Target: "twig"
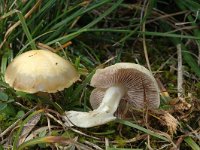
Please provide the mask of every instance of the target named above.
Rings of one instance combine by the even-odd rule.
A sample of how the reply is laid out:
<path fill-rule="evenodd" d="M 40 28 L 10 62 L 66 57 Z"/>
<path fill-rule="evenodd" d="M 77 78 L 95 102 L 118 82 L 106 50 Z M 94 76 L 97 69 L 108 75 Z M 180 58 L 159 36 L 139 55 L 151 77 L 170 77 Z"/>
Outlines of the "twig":
<path fill-rule="evenodd" d="M 23 105 L 18 102 L 14 102 L 15 105 L 16 103 L 16 105 L 21 107 L 26 110 L 31 110 L 29 108 Z"/>
<path fill-rule="evenodd" d="M 105 149 L 107 150 L 109 146 L 109 139 L 107 138 L 105 138 Z"/>
<path fill-rule="evenodd" d="M 52 119 L 63 127 L 65 127 L 65 126 L 61 121 L 57 119 L 52 115 L 49 113 L 45 113 L 46 116 Z M 49 126 L 49 125 L 48 124 L 48 126 Z"/>
<path fill-rule="evenodd" d="M 90 146 L 91 146 L 96 150 L 104 150 L 102 148 L 97 145 L 95 145 L 95 144 L 88 141 L 84 141 L 84 143 Z"/>
<path fill-rule="evenodd" d="M 182 97 L 184 93 L 183 86 L 183 74 L 182 59 L 182 55 L 181 44 L 177 44 L 177 48 L 178 62 L 178 70 L 176 71 L 178 71 L 177 75 L 178 73 L 177 86 L 178 94 L 178 98 L 181 98 Z"/>
<path fill-rule="evenodd" d="M 147 139 L 147 146 L 149 150 L 153 150 L 153 149 L 150 144 L 150 136 L 148 134 Z"/>
<path fill-rule="evenodd" d="M 49 132 L 49 135 L 51 135 L 51 125 L 49 117 L 47 115 L 47 120 Z"/>

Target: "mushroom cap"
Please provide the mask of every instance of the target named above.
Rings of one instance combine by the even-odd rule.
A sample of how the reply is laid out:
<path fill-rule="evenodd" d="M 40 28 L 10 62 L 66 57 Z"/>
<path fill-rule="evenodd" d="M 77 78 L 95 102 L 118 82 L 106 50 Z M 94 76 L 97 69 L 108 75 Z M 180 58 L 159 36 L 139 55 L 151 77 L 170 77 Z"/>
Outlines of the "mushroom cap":
<path fill-rule="evenodd" d="M 112 65 L 103 69 L 97 69 L 91 80 L 91 86 L 98 88 L 105 89 L 106 89 L 114 85 L 119 85 L 124 86 L 127 92 L 126 93 L 124 97 L 127 101 L 129 103 L 134 106 L 138 108 L 143 108 L 148 105 L 148 108 L 158 108 L 160 104 L 159 90 L 158 87 L 157 83 L 151 72 L 144 67 L 140 65 L 132 63 L 118 63 L 114 65 Z M 99 93 L 102 95 L 102 92 Z M 96 92 L 94 93 L 98 93 L 100 92 Z"/>
<path fill-rule="evenodd" d="M 79 79 L 79 75 L 76 70 L 71 64 L 70 62 L 64 59 L 58 55 L 52 52 L 45 50 L 32 50 L 27 52 L 26 52 L 16 57 L 8 66 L 5 73 L 5 82 L 7 83 L 16 90 L 25 92 L 30 93 L 43 92 L 54 93 L 70 86 L 76 81 Z"/>

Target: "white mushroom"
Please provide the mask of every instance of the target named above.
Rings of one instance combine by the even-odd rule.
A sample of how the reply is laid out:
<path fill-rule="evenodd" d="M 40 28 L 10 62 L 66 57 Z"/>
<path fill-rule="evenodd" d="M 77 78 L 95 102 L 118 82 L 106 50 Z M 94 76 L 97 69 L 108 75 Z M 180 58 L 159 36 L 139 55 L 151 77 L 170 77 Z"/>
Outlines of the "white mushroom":
<path fill-rule="evenodd" d="M 6 70 L 5 75 L 5 82 L 7 83 L 16 90 L 25 92 L 30 93 L 43 92 L 54 93 L 70 86 L 76 81 L 80 78 L 76 70 L 71 64 L 70 62 L 64 59 L 58 55 L 52 52 L 45 50 L 32 50 L 27 52 L 26 52 L 16 57 L 9 65 Z"/>
<path fill-rule="evenodd" d="M 91 81 L 91 86 L 98 88 L 104 89 L 105 93 L 103 98 L 98 108 L 94 109 L 93 111 L 87 112 L 67 111 L 63 117 L 66 122 L 66 125 L 74 125 L 85 128 L 91 127 L 104 124 L 117 118 L 113 115 L 117 109 L 121 99 L 125 98 L 129 103 L 138 108 L 142 108 L 147 107 L 151 109 L 159 107 L 160 102 L 158 86 L 154 78 L 150 72 L 144 67 L 140 65 L 132 63 L 119 63 L 114 65 L 107 67 L 103 69 L 98 69 L 94 75 Z M 102 95 L 102 90 L 101 93 Z"/>

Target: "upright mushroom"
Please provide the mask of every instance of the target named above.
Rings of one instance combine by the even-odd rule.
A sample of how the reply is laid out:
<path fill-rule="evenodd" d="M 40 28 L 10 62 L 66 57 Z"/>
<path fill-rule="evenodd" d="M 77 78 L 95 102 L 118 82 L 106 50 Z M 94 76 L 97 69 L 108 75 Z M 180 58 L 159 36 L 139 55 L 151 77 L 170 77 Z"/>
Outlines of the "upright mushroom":
<path fill-rule="evenodd" d="M 16 57 L 9 65 L 6 70 L 5 75 L 5 82 L 7 83 L 16 90 L 25 92 L 30 93 L 43 92 L 54 93 L 70 86 L 76 81 L 80 78 L 77 72 L 74 67 L 70 64 L 70 62 L 64 59 L 58 55 L 52 52 L 45 50 L 32 50 L 27 52 L 26 52 Z"/>
<path fill-rule="evenodd" d="M 126 99 L 129 103 L 138 108 L 143 108 L 146 106 L 149 108 L 155 108 L 159 107 L 160 101 L 159 96 L 159 92 L 157 84 L 154 78 L 150 72 L 144 67 L 140 65 L 132 63 L 120 63 L 107 67 L 103 69 L 98 69 L 92 78 L 91 82 L 91 86 L 96 87 L 95 92 L 91 94 L 93 95 L 92 100 L 95 104 L 95 99 L 100 102 L 102 95 L 104 95 L 102 100 L 97 108 L 92 111 L 88 112 L 84 112 L 70 111 L 66 112 L 63 117 L 67 125 L 75 125 L 79 127 L 83 127 L 86 128 L 104 124 L 117 118 L 113 115 L 117 109 L 121 99 Z"/>

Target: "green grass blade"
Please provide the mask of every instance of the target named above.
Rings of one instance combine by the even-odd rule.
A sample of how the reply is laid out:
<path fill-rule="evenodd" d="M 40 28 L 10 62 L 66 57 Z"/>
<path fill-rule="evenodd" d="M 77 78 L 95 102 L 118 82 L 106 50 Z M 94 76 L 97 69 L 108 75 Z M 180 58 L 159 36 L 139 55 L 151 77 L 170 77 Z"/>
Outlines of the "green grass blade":
<path fill-rule="evenodd" d="M 66 24 L 68 22 L 73 19 L 86 13 L 90 11 L 103 5 L 111 1 L 112 0 L 103 0 L 98 3 L 94 5 L 92 5 L 92 6 L 85 9 L 86 8 L 82 8 L 75 13 L 64 20 L 60 22 L 51 28 L 52 29 L 56 29 L 62 25 Z"/>
<path fill-rule="evenodd" d="M 167 37 L 172 38 L 170 37 L 185 39 L 191 39 L 200 40 L 200 36 L 183 35 L 170 33 L 163 32 L 165 33 L 159 32 L 152 32 L 148 31 L 144 32 L 140 31 L 136 31 L 135 34 L 141 34 L 139 35 L 145 34 L 147 36 L 154 36 L 163 37 Z M 82 31 L 84 32 L 112 32 L 125 33 L 129 33 L 133 30 L 119 29 L 107 29 L 103 28 L 99 29 L 101 28 L 96 29 L 94 28 L 92 29 L 93 28 Z M 76 30 L 71 30 L 74 31 Z"/>
<path fill-rule="evenodd" d="M 66 16 L 65 14 L 66 17 L 63 16 L 61 21 L 57 23 L 52 27 L 49 27 L 51 31 L 52 30 L 56 30 L 56 32 L 55 32 L 49 37 L 44 41 L 46 42 L 50 41 L 54 39 L 64 32 L 66 32 L 66 26 L 72 26 L 69 24 L 72 24 L 74 20 L 75 20 L 79 17 L 90 11 L 92 11 L 92 10 L 101 6 L 111 1 L 112 0 L 103 0 L 96 3 L 92 3 L 86 7 L 86 6 L 84 7 L 82 6 L 79 4 L 73 8 L 72 7 L 69 11 L 65 12 Z M 73 9 L 76 9 L 76 7 L 80 7 L 81 6 L 81 8 L 76 11 L 72 14 L 67 14 L 70 13 L 72 11 L 73 13 Z M 61 14 L 58 18 L 62 16 Z M 50 26 L 49 24 L 47 27 Z"/>
<path fill-rule="evenodd" d="M 17 14 L 22 25 L 22 27 L 28 39 L 28 40 L 30 43 L 32 49 L 37 49 L 35 43 L 33 39 L 32 41 L 32 37 L 26 24 L 25 20 L 23 16 L 19 11 Z"/>
<path fill-rule="evenodd" d="M 167 37 L 171 37 L 169 38 L 174 37 L 178 38 L 193 39 L 199 39 L 200 41 L 200 37 L 193 36 L 187 35 L 173 34 L 168 33 L 154 32 L 147 32 L 149 31 L 144 32 L 138 31 L 139 34 L 143 34 L 151 36 L 156 36 Z"/>
<path fill-rule="evenodd" d="M 199 11 L 200 5 L 200 3 L 197 2 L 193 0 L 186 0 L 184 1 L 185 3 L 185 7 L 186 5 L 189 9 L 190 7 L 190 10 L 195 11 Z M 200 16 L 198 16 L 196 17 L 200 17 Z"/>
<path fill-rule="evenodd" d="M 187 137 L 183 140 L 194 150 L 200 150 L 200 148 L 196 142 L 195 144 L 195 142 L 191 137 Z"/>
<path fill-rule="evenodd" d="M 87 25 L 82 28 L 82 30 L 90 28 L 100 21 L 105 17 L 115 10 L 123 1 L 124 0 L 118 0 L 112 7 L 107 10 L 97 18 Z"/>
<path fill-rule="evenodd" d="M 118 123 L 123 124 L 131 127 L 139 130 L 152 136 L 163 140 L 166 141 L 170 141 L 165 137 L 160 135 L 150 130 L 144 128 L 136 124 L 131 123 L 131 122 L 119 119 L 115 121 Z"/>
<path fill-rule="evenodd" d="M 24 52 L 24 50 L 33 42 L 31 41 L 35 41 L 40 38 L 48 34 L 50 34 L 54 31 L 50 31 L 45 33 L 44 33 L 35 38 L 30 41 L 25 45 L 23 47 L 20 51 L 19 49 L 18 55 L 19 55 Z"/>
<path fill-rule="evenodd" d="M 57 39 L 47 43 L 47 45 L 49 45 L 53 44 L 57 42 L 60 42 L 62 39 L 63 44 L 64 43 L 74 38 L 79 35 L 83 32 L 86 32 L 88 28 L 90 28 L 100 21 L 106 16 L 108 15 L 114 10 L 121 4 L 123 0 L 119 0 L 114 4 L 116 5 L 114 5 L 108 9 L 102 14 L 97 18 L 87 25 L 82 28 L 78 31 L 74 33 L 72 33 L 66 36 L 61 37 Z"/>
<path fill-rule="evenodd" d="M 8 60 L 8 55 L 6 53 L 2 56 L 1 61 L 1 73 L 4 74 L 5 73 Z"/>

